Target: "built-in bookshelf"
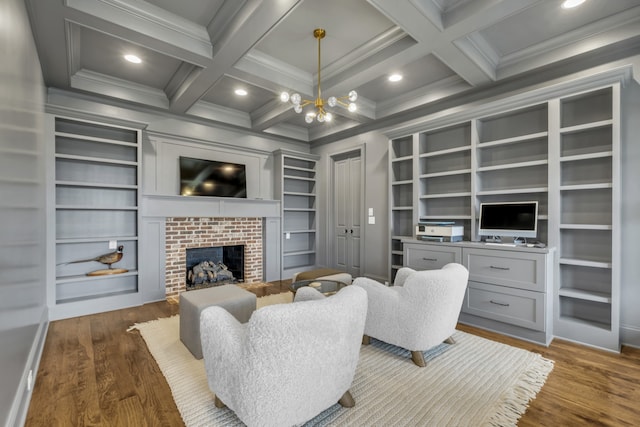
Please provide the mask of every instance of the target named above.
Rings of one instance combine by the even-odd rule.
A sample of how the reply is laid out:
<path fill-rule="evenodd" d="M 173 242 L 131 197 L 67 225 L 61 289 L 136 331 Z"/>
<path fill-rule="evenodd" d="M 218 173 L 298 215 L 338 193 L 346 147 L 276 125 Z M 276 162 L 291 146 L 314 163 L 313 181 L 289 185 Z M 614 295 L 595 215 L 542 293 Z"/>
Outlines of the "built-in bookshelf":
<path fill-rule="evenodd" d="M 53 225 L 55 270 L 54 289 L 50 301 L 54 318 L 59 318 L 102 311 L 107 307 L 115 308 L 139 303 L 138 273 L 139 185 L 141 177 L 139 164 L 140 154 L 140 133 L 138 129 L 69 118 L 49 116 L 52 132 L 53 206 L 55 221 Z M 93 275 L 96 270 L 108 269 L 107 265 L 94 261 L 75 263 L 71 262 L 92 258 L 114 251 L 119 245 L 123 246 L 123 258 L 111 267 L 127 271 L 122 273 Z"/>
<path fill-rule="evenodd" d="M 558 100 L 559 120 L 559 144 L 557 151 L 559 162 L 559 173 L 557 179 L 559 203 L 558 243 L 559 257 L 558 304 L 555 310 L 556 335 L 616 350 L 619 345 L 619 302 L 620 298 L 619 267 L 620 252 L 619 199 L 620 176 L 619 167 L 619 112 L 620 99 L 619 86 L 611 86 Z"/>
<path fill-rule="evenodd" d="M 286 279 L 291 278 L 295 273 L 312 269 L 316 266 L 317 220 L 316 177 L 316 167 L 319 156 L 282 150 L 278 150 L 274 153 L 276 168 L 276 197 L 281 200 L 282 218 L 282 247 L 281 278 Z"/>
<path fill-rule="evenodd" d="M 402 240 L 414 236 L 413 228 L 416 221 L 416 213 L 414 209 L 414 155 L 416 151 L 413 135 L 389 141 L 389 183 L 391 199 L 390 216 L 390 226 L 391 234 L 389 251 L 390 257 L 390 281 L 394 280 L 396 272 L 403 264 L 403 255 Z"/>
<path fill-rule="evenodd" d="M 509 103 L 510 109 L 483 109 L 482 115 L 451 123 L 438 119 L 439 125 L 404 136 L 394 137 L 389 143 L 390 217 L 390 281 L 399 267 L 406 264 L 402 258 L 402 238 L 415 238 L 415 227 L 420 221 L 449 222 L 464 226 L 464 240 L 479 241 L 478 220 L 480 204 L 484 202 L 538 201 L 537 241 L 556 248 L 554 266 L 557 277 L 553 303 L 554 335 L 614 350 L 619 349 L 620 285 L 620 199 L 619 145 L 620 141 L 620 82 L 605 86 L 529 104 Z"/>

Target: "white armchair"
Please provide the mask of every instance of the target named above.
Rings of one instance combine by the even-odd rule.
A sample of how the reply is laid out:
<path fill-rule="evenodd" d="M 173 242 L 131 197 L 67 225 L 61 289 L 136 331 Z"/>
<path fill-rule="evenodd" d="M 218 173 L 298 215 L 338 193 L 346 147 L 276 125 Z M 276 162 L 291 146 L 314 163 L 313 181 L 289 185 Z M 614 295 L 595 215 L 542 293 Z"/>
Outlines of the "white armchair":
<path fill-rule="evenodd" d="M 225 310 L 216 306 L 205 309 L 201 315 L 201 340 L 209 387 L 215 395 L 216 406 L 221 407 L 225 405 L 234 411 L 240 420 L 249 426 L 290 426 L 304 423 L 337 402 L 350 408 L 354 403 L 349 391 L 357 365 L 366 316 L 367 304 L 366 292 L 357 287 L 346 287 L 333 296 L 326 298 L 314 289 L 305 289 L 297 300 L 305 301 L 267 306 L 254 312 L 247 324 L 241 324 Z"/>
<path fill-rule="evenodd" d="M 425 364 L 423 352 L 445 341 L 453 343 L 451 336 L 454 332 L 463 302 L 468 280 L 468 271 L 463 265 L 451 263 L 438 270 L 415 271 L 406 267 L 401 268 L 396 275 L 394 286 L 388 287 L 368 278 L 361 277 L 354 280 L 353 285 L 364 288 L 368 296 L 368 308 L 363 343 L 369 344 L 369 336 L 406 349 L 412 352 L 412 359 L 416 365 L 423 367 Z"/>

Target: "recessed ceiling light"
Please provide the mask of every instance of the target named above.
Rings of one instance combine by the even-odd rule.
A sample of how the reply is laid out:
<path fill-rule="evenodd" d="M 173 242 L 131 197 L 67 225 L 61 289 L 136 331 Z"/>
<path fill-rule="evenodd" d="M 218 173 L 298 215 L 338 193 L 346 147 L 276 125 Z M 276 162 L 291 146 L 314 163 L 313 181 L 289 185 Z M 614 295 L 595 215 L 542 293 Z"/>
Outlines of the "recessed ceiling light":
<path fill-rule="evenodd" d="M 127 54 L 123 56 L 129 62 L 138 64 L 142 62 L 142 61 L 138 56 L 131 54 Z"/>
<path fill-rule="evenodd" d="M 236 95 L 241 96 L 245 96 L 249 93 L 244 89 L 236 89 L 235 92 Z"/>
<path fill-rule="evenodd" d="M 389 81 L 392 82 L 397 82 L 401 80 L 402 80 L 403 76 L 401 74 L 397 74 L 397 73 L 395 74 L 391 74 L 388 78 Z"/>
<path fill-rule="evenodd" d="M 576 7 L 580 5 L 586 1 L 587 0 L 566 0 L 562 3 L 561 7 L 565 9 L 568 9 Z"/>

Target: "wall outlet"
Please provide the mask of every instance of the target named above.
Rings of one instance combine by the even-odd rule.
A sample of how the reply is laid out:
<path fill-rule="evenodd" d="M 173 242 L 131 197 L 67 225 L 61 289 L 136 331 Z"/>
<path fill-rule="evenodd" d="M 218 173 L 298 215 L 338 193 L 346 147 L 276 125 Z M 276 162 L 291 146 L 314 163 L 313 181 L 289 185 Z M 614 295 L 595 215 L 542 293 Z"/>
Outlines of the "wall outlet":
<path fill-rule="evenodd" d="M 117 249 L 117 240 L 109 240 L 109 249 Z"/>
<path fill-rule="evenodd" d="M 285 239 L 287 239 L 287 240 L 291 238 L 291 234 L 287 232 L 285 235 Z"/>
<path fill-rule="evenodd" d="M 375 224 L 375 217 L 373 216 L 369 216 L 368 219 L 368 224 Z"/>
<path fill-rule="evenodd" d="M 30 369 L 28 374 L 27 381 L 27 390 L 30 391 L 32 390 L 33 386 L 33 371 L 34 370 Z"/>

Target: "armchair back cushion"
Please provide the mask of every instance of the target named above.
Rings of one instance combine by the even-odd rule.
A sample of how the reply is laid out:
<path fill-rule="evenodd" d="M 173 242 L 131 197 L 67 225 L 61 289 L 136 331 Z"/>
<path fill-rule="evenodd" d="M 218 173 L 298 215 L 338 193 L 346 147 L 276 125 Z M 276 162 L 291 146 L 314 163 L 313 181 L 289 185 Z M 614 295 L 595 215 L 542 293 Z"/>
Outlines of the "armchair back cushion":
<path fill-rule="evenodd" d="M 399 270 L 393 287 L 387 287 L 377 282 L 364 278 L 356 278 L 353 285 L 363 287 L 367 291 L 369 302 L 365 334 L 374 338 L 414 351 L 424 351 L 447 340 L 454 332 L 461 309 L 467 285 L 468 271 L 463 265 L 451 263 L 438 270 L 415 271 L 406 267 Z"/>
<path fill-rule="evenodd" d="M 337 402 L 351 385 L 357 365 L 367 309 L 367 295 L 361 288 L 346 287 L 332 297 L 264 307 L 254 312 L 248 323 L 243 325 L 223 309 L 216 307 L 207 308 L 201 314 L 201 339 L 209 388 L 248 426 L 287 426 L 303 423 Z"/>

